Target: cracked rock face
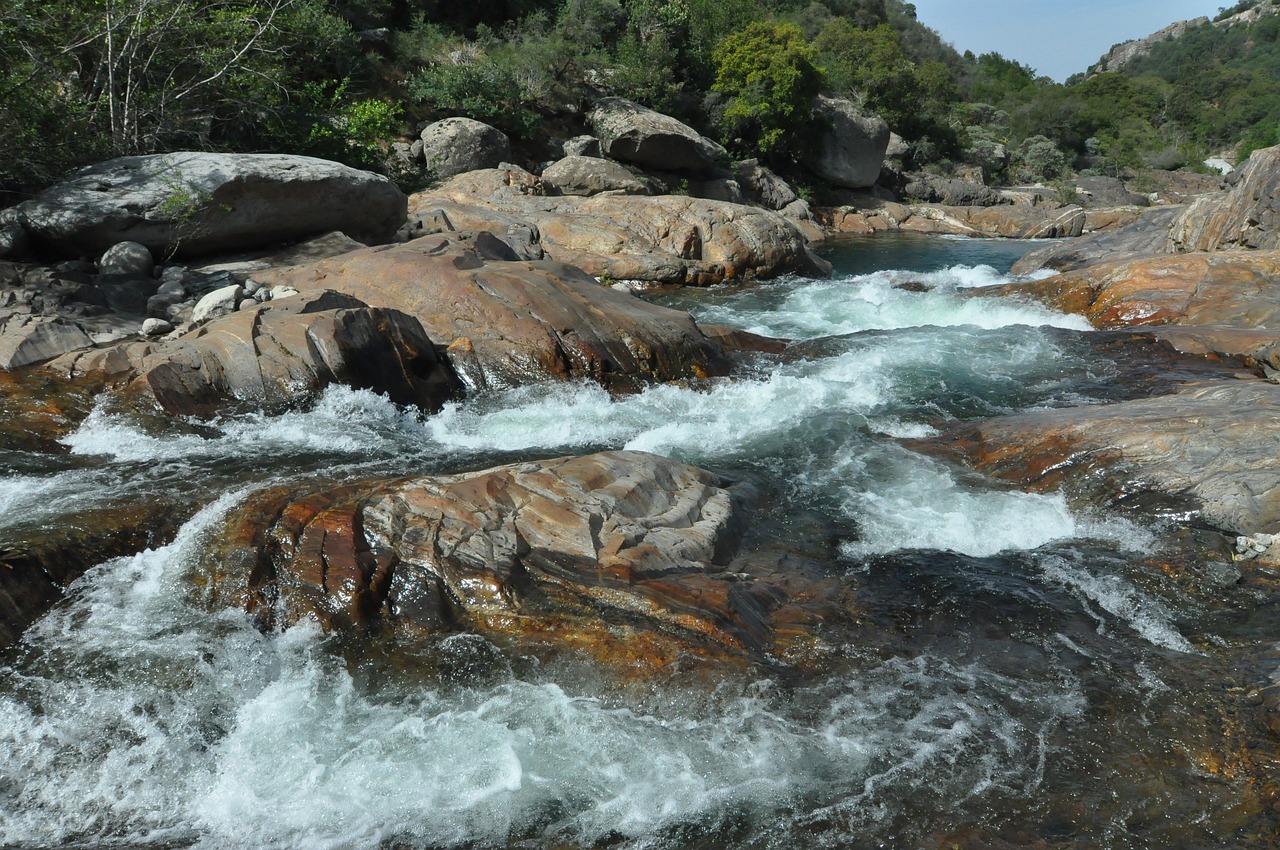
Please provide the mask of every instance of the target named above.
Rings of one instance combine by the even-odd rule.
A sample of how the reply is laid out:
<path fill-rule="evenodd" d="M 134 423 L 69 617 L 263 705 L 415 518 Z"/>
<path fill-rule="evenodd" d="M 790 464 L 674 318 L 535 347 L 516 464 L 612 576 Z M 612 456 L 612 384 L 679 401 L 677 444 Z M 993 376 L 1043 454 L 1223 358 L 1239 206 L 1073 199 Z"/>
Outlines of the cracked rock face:
<path fill-rule="evenodd" d="M 462 389 L 449 366 L 438 358 L 434 346 L 415 319 L 397 311 L 370 307 L 348 295 L 324 290 L 305 297 L 289 298 L 223 316 L 172 340 L 132 342 L 70 354 L 49 363 L 47 369 L 77 378 L 96 378 L 103 383 L 124 386 L 126 394 L 146 396 L 169 414 L 207 416 L 240 402 L 268 412 L 280 412 L 305 395 L 336 383 L 388 394 L 393 401 L 435 411 Z"/>
<path fill-rule="evenodd" d="M 322 492 L 300 494 L 283 489 L 262 494 L 230 521 L 224 550 L 209 560 L 220 603 L 239 602 L 268 627 L 282 627 L 310 617 L 332 630 L 391 628 L 401 639 L 469 632 L 619 661 L 625 666 L 663 664 L 684 653 L 707 657 L 740 657 L 765 650 L 774 630 L 771 616 L 785 600 L 779 586 L 725 569 L 739 544 L 746 506 L 755 498 L 750 488 L 728 484 L 709 472 L 644 452 L 619 451 L 509 465 L 474 473 L 357 483 Z"/>
<path fill-rule="evenodd" d="M 551 379 L 591 379 L 611 389 L 634 389 L 648 382 L 703 377 L 726 372 L 721 349 L 704 336 L 687 313 L 654 305 L 601 285 L 582 270 L 556 261 L 518 261 L 510 249 L 488 233 L 479 233 L 469 245 L 456 234 L 427 235 L 402 245 L 366 249 L 307 265 L 257 275 L 264 285 L 288 284 L 305 293 L 327 288 L 346 292 L 370 304 L 392 307 L 418 318 L 433 341 L 449 347 L 449 358 L 466 382 L 477 389 L 513 386 Z"/>

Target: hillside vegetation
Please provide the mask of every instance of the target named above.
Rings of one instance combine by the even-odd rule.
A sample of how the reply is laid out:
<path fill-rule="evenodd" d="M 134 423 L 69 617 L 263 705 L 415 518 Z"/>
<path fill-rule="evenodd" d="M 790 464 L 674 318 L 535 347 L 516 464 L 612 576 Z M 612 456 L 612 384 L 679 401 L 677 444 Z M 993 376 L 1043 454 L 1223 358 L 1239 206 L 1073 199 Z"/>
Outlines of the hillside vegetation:
<path fill-rule="evenodd" d="M 1212 151 L 1274 144 L 1279 124 L 1280 18 L 1270 13 L 1237 25 L 1222 21 L 1200 25 L 1115 72 L 1079 77 L 1062 86 L 997 53 L 961 56 L 915 16 L 914 6 L 901 0 L 503 0 L 459 4 L 450 0 L 68 0 L 12 0 L 0 17 L 0 179 L 9 190 L 28 192 L 85 163 L 116 155 L 187 148 L 308 153 L 384 170 L 389 141 L 410 135 L 419 122 L 461 114 L 494 124 L 512 136 L 518 153 L 532 163 L 557 154 L 551 139 L 582 131 L 584 111 L 602 95 L 620 95 L 676 116 L 723 142 L 735 156 L 755 156 L 792 175 L 811 129 L 810 107 L 819 92 L 847 97 L 882 115 L 907 144 L 904 167 L 946 171 L 960 162 L 980 166 L 992 181 L 1055 180 L 1082 169 L 1114 174 L 1141 167 L 1172 168 L 1198 161 Z M 1224 19 L 1260 4 L 1242 3 L 1224 12 Z"/>

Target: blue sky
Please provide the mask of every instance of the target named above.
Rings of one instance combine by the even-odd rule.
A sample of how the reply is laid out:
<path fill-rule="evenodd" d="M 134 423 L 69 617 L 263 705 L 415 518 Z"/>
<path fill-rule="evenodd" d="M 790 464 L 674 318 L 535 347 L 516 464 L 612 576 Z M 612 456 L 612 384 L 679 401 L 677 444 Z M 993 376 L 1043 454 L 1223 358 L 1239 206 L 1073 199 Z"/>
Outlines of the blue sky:
<path fill-rule="evenodd" d="M 1202 16 L 1215 17 L 1220 7 L 1233 6 L 1235 0 L 1058 0 L 913 0 L 919 21 L 935 30 L 959 51 L 971 50 L 976 54 L 996 51 L 1060 82 L 1073 73 L 1084 71 L 1116 43 L 1147 35 L 1176 21 Z"/>

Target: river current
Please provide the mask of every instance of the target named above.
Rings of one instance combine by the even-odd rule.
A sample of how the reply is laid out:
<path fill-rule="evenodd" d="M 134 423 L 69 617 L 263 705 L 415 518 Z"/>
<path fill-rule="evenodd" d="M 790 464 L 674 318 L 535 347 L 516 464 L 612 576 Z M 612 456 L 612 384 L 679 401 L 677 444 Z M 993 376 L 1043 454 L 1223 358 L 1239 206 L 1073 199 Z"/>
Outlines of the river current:
<path fill-rule="evenodd" d="M 1158 517 L 1082 510 L 1061 495 L 1017 492 L 902 448 L 900 438 L 928 436 L 944 423 L 1034 408 L 1107 402 L 1116 366 L 1090 352 L 1084 321 L 1017 302 L 962 298 L 961 289 L 1004 282 L 1026 243 L 903 236 L 841 242 L 827 249 L 838 270 L 829 282 L 797 279 L 663 296 L 703 321 L 807 342 L 803 358 L 760 357 L 738 376 L 702 387 L 661 386 L 618 399 L 589 384 L 526 387 L 468 400 L 427 418 L 366 392 L 332 388 L 300 412 L 175 425 L 163 431 L 115 412 L 107 398 L 65 442 L 70 452 L 55 457 L 0 449 L 0 539 L 37 524 L 58 524 L 88 506 L 156 493 L 190 506 L 176 540 L 95 567 L 0 660 L 0 846 L 372 848 L 533 847 L 721 848 L 864 847 L 1273 847 L 1277 834 L 1273 765 L 1260 753 L 1277 749 L 1241 707 L 1234 667 L 1261 634 L 1275 635 L 1275 616 L 1248 612 L 1263 592 L 1235 582 L 1230 565 L 1205 565 L 1173 578 L 1151 567 L 1167 528 Z M 193 581 L 200 554 L 223 516 L 255 489 L 288 480 L 330 483 L 370 474 L 451 471 L 608 448 L 642 449 L 764 483 L 773 501 L 750 535 L 817 558 L 856 588 L 866 625 L 825 677 L 797 682 L 763 679 L 688 687 L 675 678 L 622 686 L 583 666 L 505 659 L 479 637 L 444 640 L 438 677 L 417 679 L 376 658 L 356 664 L 315 627 L 263 635 L 237 610 L 210 610 Z"/>

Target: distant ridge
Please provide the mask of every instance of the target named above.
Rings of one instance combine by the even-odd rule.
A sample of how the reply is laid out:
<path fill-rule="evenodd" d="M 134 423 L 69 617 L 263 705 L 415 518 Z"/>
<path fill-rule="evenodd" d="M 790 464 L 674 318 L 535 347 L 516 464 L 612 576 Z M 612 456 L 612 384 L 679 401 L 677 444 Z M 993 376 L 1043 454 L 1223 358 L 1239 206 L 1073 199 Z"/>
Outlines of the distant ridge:
<path fill-rule="evenodd" d="M 1265 15 L 1280 13 L 1275 0 L 1259 0 L 1255 4 L 1222 18 L 1211 21 L 1205 16 L 1173 23 L 1143 38 L 1131 40 L 1117 44 L 1085 73 L 1090 76 L 1106 72 L 1121 72 L 1135 60 L 1150 53 L 1155 45 L 1180 38 L 1189 29 L 1209 23 L 1219 28 L 1252 23 Z"/>

